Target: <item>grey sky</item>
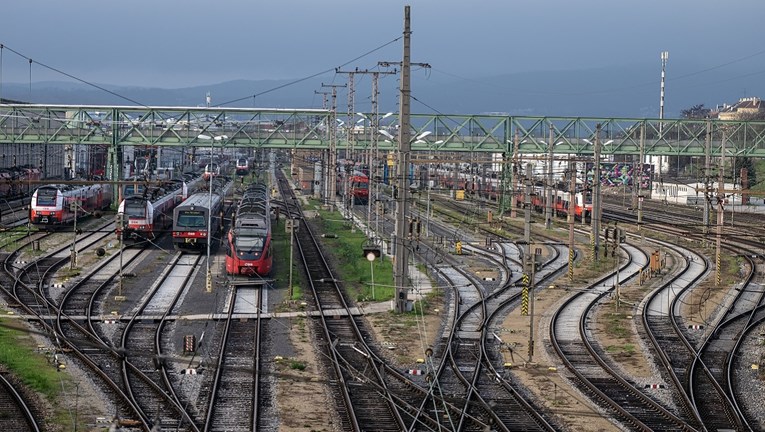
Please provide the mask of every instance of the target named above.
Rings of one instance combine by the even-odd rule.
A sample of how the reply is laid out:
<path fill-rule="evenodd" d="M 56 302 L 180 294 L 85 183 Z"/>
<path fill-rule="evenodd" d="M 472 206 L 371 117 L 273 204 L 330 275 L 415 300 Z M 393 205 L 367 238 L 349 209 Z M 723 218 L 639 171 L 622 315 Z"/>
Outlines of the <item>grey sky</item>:
<path fill-rule="evenodd" d="M 412 31 L 412 61 L 432 64 L 431 79 L 477 78 L 517 72 L 582 69 L 653 62 L 656 66 L 655 81 L 660 75 L 660 51 L 669 50 L 668 79 L 713 69 L 725 79 L 740 80 L 748 93 L 764 97 L 765 51 L 761 44 L 765 3 L 761 0 L 732 0 L 725 2 L 706 0 L 538 0 L 530 1 L 484 0 L 356 1 L 344 0 L 183 0 L 74 0 L 70 1 L 28 0 L 4 2 L 0 11 L 0 43 L 39 62 L 95 83 L 175 88 L 216 83 L 236 79 L 286 79 L 306 77 L 342 65 L 401 36 L 404 4 L 411 4 Z M 28 83 L 29 63 L 7 50 L 3 50 L 2 78 L 3 82 Z M 402 43 L 398 41 L 348 64 L 344 68 L 373 68 L 379 60 L 401 61 Z M 32 68 L 32 81 L 69 79 L 35 64 Z M 326 82 L 347 80 L 328 73 Z"/>

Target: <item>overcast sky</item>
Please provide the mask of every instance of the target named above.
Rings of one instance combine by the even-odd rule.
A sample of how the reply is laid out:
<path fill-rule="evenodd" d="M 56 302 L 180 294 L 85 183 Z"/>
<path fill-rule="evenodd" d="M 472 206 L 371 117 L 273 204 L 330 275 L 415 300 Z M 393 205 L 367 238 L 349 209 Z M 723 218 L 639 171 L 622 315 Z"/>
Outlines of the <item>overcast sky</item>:
<path fill-rule="evenodd" d="M 0 9 L 0 42 L 6 46 L 2 55 L 2 82 L 29 83 L 29 62 L 10 50 L 81 79 L 95 83 L 173 88 L 211 84 L 237 79 L 297 79 L 337 68 L 374 69 L 378 61 L 401 61 L 402 35 L 404 4 L 411 4 L 412 61 L 430 63 L 432 78 L 477 78 L 516 72 L 567 70 L 655 62 L 657 82 L 660 75 L 660 51 L 668 50 L 667 80 L 691 73 L 696 78 L 712 71 L 728 80 L 742 80 L 742 88 L 749 82 L 765 82 L 765 48 L 762 43 L 765 0 L 531 0 L 423 0 L 404 2 L 396 0 L 183 0 L 73 0 L 6 0 Z M 72 79 L 33 63 L 32 81 Z M 326 82 L 346 82 L 347 78 L 326 72 Z M 760 96 L 758 87 L 742 90 Z"/>

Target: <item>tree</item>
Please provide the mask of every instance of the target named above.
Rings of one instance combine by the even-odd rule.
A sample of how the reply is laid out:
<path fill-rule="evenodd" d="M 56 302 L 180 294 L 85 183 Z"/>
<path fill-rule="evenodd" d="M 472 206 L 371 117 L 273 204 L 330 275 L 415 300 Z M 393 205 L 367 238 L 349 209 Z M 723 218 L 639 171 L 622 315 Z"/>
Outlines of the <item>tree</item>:
<path fill-rule="evenodd" d="M 681 110 L 681 117 L 689 119 L 699 119 L 708 118 L 710 114 L 711 110 L 704 107 L 704 104 L 699 104 L 687 109 Z"/>

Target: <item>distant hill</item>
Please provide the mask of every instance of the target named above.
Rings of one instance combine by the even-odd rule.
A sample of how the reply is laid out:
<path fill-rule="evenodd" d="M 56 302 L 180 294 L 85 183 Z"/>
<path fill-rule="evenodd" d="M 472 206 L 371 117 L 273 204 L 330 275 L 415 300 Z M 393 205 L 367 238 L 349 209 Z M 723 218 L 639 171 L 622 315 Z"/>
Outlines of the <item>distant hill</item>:
<path fill-rule="evenodd" d="M 629 65 L 588 70 L 527 72 L 466 79 L 417 71 L 412 73 L 412 113 L 474 114 L 495 113 L 524 116 L 552 116 L 654 118 L 659 116 L 659 71 L 656 65 Z M 322 108 L 323 96 L 315 92 L 330 90 L 321 86 L 333 77 L 324 76 L 289 85 L 296 80 L 239 80 L 194 87 L 171 89 L 98 85 L 128 100 L 90 86 L 74 82 L 37 82 L 32 84 L 31 103 L 64 104 L 179 106 L 204 106 L 206 92 L 211 92 L 213 105 L 234 107 L 285 108 Z M 679 117 L 680 111 L 696 104 L 703 104 L 712 108 L 719 103 L 732 103 L 744 96 L 765 96 L 765 84 L 750 76 L 751 82 L 734 81 L 712 71 L 701 77 L 690 77 L 675 81 L 669 73 L 666 86 L 665 118 Z M 381 80 L 379 112 L 397 111 L 397 80 Z M 29 84 L 3 83 L 2 98 L 30 101 Z M 356 86 L 356 111 L 370 111 L 371 85 L 368 79 Z M 346 89 L 338 89 L 337 110 L 345 113 L 347 105 Z M 673 76 L 683 76 L 679 70 Z"/>

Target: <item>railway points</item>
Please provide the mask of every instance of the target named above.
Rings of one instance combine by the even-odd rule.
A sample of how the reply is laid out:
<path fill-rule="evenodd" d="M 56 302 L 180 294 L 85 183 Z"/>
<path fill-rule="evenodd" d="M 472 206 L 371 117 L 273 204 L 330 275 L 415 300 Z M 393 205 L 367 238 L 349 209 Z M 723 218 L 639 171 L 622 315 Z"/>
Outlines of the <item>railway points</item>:
<path fill-rule="evenodd" d="M 414 216 L 423 224 L 429 221 L 430 229 L 421 231 L 412 229 L 413 240 L 418 236 L 416 244 L 421 248 L 420 253 L 430 254 L 427 244 L 432 244 L 462 261 L 456 265 L 472 269 L 477 280 L 489 287 L 511 277 L 518 279 L 524 270 L 521 264 L 511 264 L 512 270 L 507 274 L 492 269 L 486 265 L 471 266 L 464 260 L 475 259 L 485 250 L 502 251 L 507 260 L 523 261 L 524 247 L 521 233 L 511 234 L 512 240 L 501 241 L 498 233 L 479 233 L 477 228 L 467 227 L 468 220 L 478 221 L 478 226 L 493 229 L 511 219 L 508 215 L 489 207 L 499 203 L 500 197 L 491 181 L 471 177 L 472 181 L 468 181 L 467 172 L 464 183 L 456 183 L 444 174 L 431 177 L 433 183 L 414 196 L 417 203 L 413 209 Z M 206 294 L 199 287 L 201 273 L 198 268 L 188 273 L 195 282 L 196 289 L 191 289 L 183 295 L 183 306 L 164 317 L 177 334 L 205 335 L 208 341 L 216 336 L 206 328 L 208 322 L 225 320 L 226 304 L 232 300 L 231 293 L 238 292 L 238 306 L 233 315 L 236 319 L 251 320 L 262 318 L 273 321 L 278 328 L 284 323 L 302 319 L 317 320 L 321 316 L 333 319 L 352 316 L 360 318 L 372 315 L 387 316 L 391 313 L 391 301 L 360 301 L 349 308 L 329 307 L 320 312 L 309 309 L 285 311 L 277 309 L 284 298 L 279 279 L 268 277 L 259 281 L 257 288 L 252 287 L 254 280 L 246 281 L 242 284 L 236 283 L 226 271 L 225 261 L 227 237 L 227 226 L 236 226 L 230 214 L 224 214 L 221 218 L 222 230 L 213 234 L 213 249 L 211 263 L 215 291 Z M 155 244 L 150 248 L 146 257 L 140 258 L 126 270 L 137 275 L 126 292 L 124 304 L 115 303 L 109 306 L 118 313 L 114 315 L 107 313 L 101 316 L 101 325 L 113 327 L 112 331 L 126 324 L 131 302 L 141 298 L 141 294 L 170 258 L 167 252 L 172 247 L 172 237 L 163 237 L 160 229 Z M 390 229 L 390 219 L 394 212 L 369 212 L 380 198 L 374 181 L 367 189 L 369 201 L 339 199 L 336 206 L 340 214 L 349 215 L 349 220 L 369 238 L 380 237 L 382 254 L 390 253 L 390 239 L 384 234 L 377 234 Z M 560 365 L 542 355 L 545 346 L 537 345 L 534 361 L 526 364 L 518 359 L 530 334 L 516 325 L 503 325 L 496 328 L 513 328 L 514 333 L 499 332 L 505 348 L 513 345 L 512 355 L 508 350 L 501 354 L 502 364 L 507 363 L 515 365 L 511 370 L 518 374 L 539 367 L 550 367 L 560 369 Z M 468 211 L 462 210 L 462 219 L 453 230 L 440 232 L 437 224 L 451 223 L 446 216 L 435 214 L 435 209 L 442 206 L 436 199 L 450 196 L 455 187 L 464 187 L 465 193 L 462 202 L 472 208 Z M 422 269 L 410 264 L 408 272 L 413 283 L 409 296 L 413 302 L 428 301 L 433 291 L 444 290 L 443 286 L 433 282 Z M 568 282 L 544 284 L 544 289 L 536 289 L 537 306 L 553 307 L 544 300 L 566 292 L 573 293 L 577 290 Z M 566 265 L 566 249 L 562 246 L 564 236 L 543 247 L 546 255 L 553 256 L 553 248 L 560 248 L 555 253 L 558 264 L 544 264 L 537 277 L 544 277 L 549 273 L 555 273 L 554 268 Z M 312 191 L 293 188 L 299 196 L 292 200 L 279 196 L 273 198 L 269 187 L 266 196 L 278 202 L 282 209 L 281 220 L 290 212 L 287 208 L 287 203 L 298 202 L 307 207 L 316 206 L 316 201 L 310 198 Z M 141 320 L 154 321 L 162 319 L 161 303 L 156 303 L 139 316 Z M 698 336 L 714 329 L 723 320 L 719 317 L 711 323 L 699 324 L 692 322 L 684 327 L 699 325 Z M 615 198 L 610 201 L 621 201 L 628 187 L 605 189 L 604 196 Z M 543 214 L 548 205 L 543 200 L 530 207 L 533 225 L 537 212 Z M 266 307 L 253 308 L 256 291 L 266 292 Z M 563 206 L 554 212 L 564 217 L 571 205 L 566 203 L 562 196 L 552 195 Z M 705 258 L 699 253 L 688 265 L 698 273 Z M 543 245 L 547 242 L 539 236 L 547 231 L 535 228 L 532 235 L 533 243 Z M 481 338 L 478 333 L 464 326 L 461 334 L 463 339 Z M 532 193 L 539 198 L 546 196 L 543 186 L 532 186 Z M 72 314 L 67 319 L 74 322 L 89 319 L 87 314 Z M 400 343 L 391 351 L 381 344 L 384 350 L 401 354 L 408 351 Z M 421 354 L 411 356 L 410 363 L 402 365 L 403 369 L 414 365 L 417 358 L 427 359 Z M 223 200 L 225 208 L 232 209 L 236 207 L 234 198 Z M 582 234 L 576 233 L 578 249 L 586 248 L 586 240 L 579 238 Z M 472 304 L 478 301 L 469 296 L 459 295 L 465 304 Z M 461 242 L 463 254 L 455 256 L 454 247 L 457 241 Z M 451 309 L 447 306 L 437 307 L 441 315 L 449 315 Z M 18 318 L 36 320 L 32 314 L 22 314 Z M 411 376 L 412 380 L 426 380 L 427 373 L 420 376 Z M 447 329 L 437 333 L 443 338 L 452 333 Z M 391 189 L 383 185 L 380 189 L 383 193 L 392 193 Z M 521 215 L 515 218 L 516 223 L 523 219 L 525 209 L 521 209 Z M 431 266 L 428 272 L 441 266 L 448 268 L 446 263 Z M 49 288 L 60 292 L 72 286 L 67 283 L 64 288 Z M 677 255 L 681 258 L 694 254 L 687 251 Z M 665 312 L 655 312 L 653 307 L 649 307 L 654 315 L 663 316 Z M 555 222 L 551 231 L 559 231 L 560 224 Z M 105 247 L 107 257 L 116 249 Z M 44 315 L 42 321 L 53 319 L 55 315 Z M 638 382 L 657 383 L 648 377 Z M 679 265 L 681 259 L 671 261 L 670 265 Z M 514 205 L 527 200 L 514 198 Z M 494 220 L 488 221 L 488 213 L 494 213 Z M 538 344 L 542 336 L 537 335 L 533 344 Z M 612 245 L 604 241 L 604 247 L 610 250 Z M 268 220 L 273 223 L 275 215 L 269 214 Z M 556 381 L 561 387 L 569 385 L 562 381 Z M 639 236 L 627 241 L 642 241 Z M 623 307 L 628 309 L 633 306 L 624 302 Z M 576 225 L 586 227 L 581 219 Z M 738 223 L 745 224 L 743 215 Z M 468 285 L 464 280 L 456 285 Z M 657 200 L 662 207 L 669 205 Z M 666 305 L 658 308 L 666 312 Z M 276 251 L 274 257 L 285 251 Z M 630 298 L 629 303 L 639 303 Z M 246 180 L 251 176 L 247 175 L 241 178 Z M 209 202 L 209 193 L 204 196 Z M 228 287 L 237 287 L 232 292 Z M 436 349 L 436 358 L 441 353 Z M 670 383 L 661 383 L 669 388 Z M 233 164 L 228 170 L 234 171 Z M 512 231 L 506 227 L 502 231 Z M 646 204 L 645 209 L 652 208 Z M 647 211 L 646 216 L 653 215 Z M 667 388 L 659 390 L 668 392 Z M 451 190 L 448 185 L 451 180 Z"/>

